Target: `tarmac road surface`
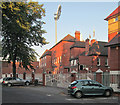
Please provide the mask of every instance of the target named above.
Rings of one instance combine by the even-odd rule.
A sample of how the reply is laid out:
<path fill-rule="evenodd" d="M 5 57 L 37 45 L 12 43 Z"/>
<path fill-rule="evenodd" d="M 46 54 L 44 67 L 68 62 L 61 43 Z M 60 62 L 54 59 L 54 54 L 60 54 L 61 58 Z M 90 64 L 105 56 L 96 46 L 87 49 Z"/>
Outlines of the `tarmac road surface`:
<path fill-rule="evenodd" d="M 101 96 L 90 96 L 84 97 L 80 99 L 77 99 L 71 96 L 67 95 L 67 89 L 52 87 L 35 86 L 16 86 L 12 87 L 3 87 L 2 90 L 2 103 L 80 103 L 86 105 L 84 104 L 91 103 L 100 103 L 102 104 L 100 105 L 104 105 L 101 103 L 106 103 L 105 104 L 105 105 L 109 104 L 108 105 L 112 104 L 114 105 L 118 105 L 118 97 L 116 96 L 107 97 Z"/>

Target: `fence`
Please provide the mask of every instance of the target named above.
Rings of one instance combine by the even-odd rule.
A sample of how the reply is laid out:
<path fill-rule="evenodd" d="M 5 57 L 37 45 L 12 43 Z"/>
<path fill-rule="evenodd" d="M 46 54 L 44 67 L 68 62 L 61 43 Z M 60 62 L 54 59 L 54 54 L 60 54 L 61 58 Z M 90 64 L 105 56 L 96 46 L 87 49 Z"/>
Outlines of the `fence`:
<path fill-rule="evenodd" d="M 85 79 L 98 81 L 99 82 L 106 86 L 109 86 L 110 84 L 110 76 L 109 72 L 103 72 L 105 73 L 100 73 L 98 76 L 97 73 L 80 73 L 76 74 L 76 80 Z M 99 79 L 99 77 L 100 77 L 100 78 Z"/>
<path fill-rule="evenodd" d="M 42 78 L 43 75 L 39 73 L 40 74 L 37 73 L 36 75 L 34 72 L 34 76 L 35 78 L 34 79 L 38 79 L 38 80 L 42 81 L 42 80 L 43 76 Z M 25 74 L 25 78 L 29 80 L 32 80 L 34 78 L 32 76 L 32 72 L 31 74 Z M 12 74 L 2 74 L 2 78 L 8 77 L 12 77 L 14 75 Z M 25 79 L 24 78 L 24 74 L 17 74 L 19 78 Z"/>
<path fill-rule="evenodd" d="M 101 83 L 105 86 L 110 86 L 115 90 L 113 91 L 118 91 L 120 87 L 120 74 L 114 75 L 109 73 L 109 72 L 98 73 L 94 72 L 96 73 L 76 73 L 75 76 L 75 80 L 86 79 L 93 80 L 97 81 Z M 70 84 L 72 79 L 72 75 L 70 74 L 58 74 L 52 75 L 54 74 L 46 74 L 46 79 L 45 83 L 46 82 L 45 84 L 49 86 L 50 86 L 60 87 L 67 88 L 69 84 Z"/>
<path fill-rule="evenodd" d="M 104 72 L 102 73 L 76 73 L 75 76 L 74 80 L 85 79 L 93 80 L 97 81 L 101 83 L 105 86 L 109 86 L 113 87 L 114 91 L 116 91 L 120 90 L 120 74 L 111 74 L 108 72 Z M 72 74 L 70 73 L 66 73 L 68 74 L 46 74 L 45 77 L 45 85 L 59 87 L 67 88 L 69 84 L 70 84 L 72 79 Z M 37 79 L 41 81 L 43 80 L 43 74 L 34 74 L 34 79 Z M 30 79 L 31 80 L 33 79 L 32 74 L 26 74 L 26 79 Z M 13 75 L 11 74 L 2 74 L 3 79 L 5 77 L 10 77 Z M 20 78 L 23 78 L 23 74 L 18 74 L 19 79 Z"/>

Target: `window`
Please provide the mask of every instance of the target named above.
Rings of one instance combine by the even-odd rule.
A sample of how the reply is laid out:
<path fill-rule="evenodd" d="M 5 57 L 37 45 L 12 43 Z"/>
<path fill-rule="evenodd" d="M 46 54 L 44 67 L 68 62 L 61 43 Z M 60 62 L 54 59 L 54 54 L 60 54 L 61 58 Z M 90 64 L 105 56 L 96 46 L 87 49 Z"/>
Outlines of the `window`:
<path fill-rule="evenodd" d="M 59 57 L 57 58 L 58 60 L 58 64 L 59 62 Z"/>
<path fill-rule="evenodd" d="M 106 58 L 105 61 L 105 66 L 108 66 L 108 58 Z"/>
<path fill-rule="evenodd" d="M 68 72 L 70 72 L 70 69 L 68 67 Z"/>
<path fill-rule="evenodd" d="M 115 17 L 115 22 L 118 21 L 118 17 Z"/>
<path fill-rule="evenodd" d="M 71 84 L 71 86 L 75 86 L 78 82 L 79 81 L 73 81 Z"/>
<path fill-rule="evenodd" d="M 61 55 L 60 57 L 60 63 L 61 61 Z"/>
<path fill-rule="evenodd" d="M 55 64 L 57 64 L 57 58 L 55 58 Z"/>
<path fill-rule="evenodd" d="M 71 66 L 73 66 L 73 60 L 71 60 Z"/>
<path fill-rule="evenodd" d="M 82 86 L 88 86 L 89 85 L 88 81 L 83 81 Z"/>
<path fill-rule="evenodd" d="M 85 66 L 81 65 L 80 66 L 80 70 L 83 70 L 83 67 Z"/>
<path fill-rule="evenodd" d="M 97 58 L 97 66 L 100 66 L 100 58 Z"/>
<path fill-rule="evenodd" d="M 46 60 L 46 55 L 45 58 Z"/>
<path fill-rule="evenodd" d="M 46 67 L 46 62 L 45 65 Z"/>
<path fill-rule="evenodd" d="M 74 60 L 74 65 L 77 65 L 76 60 Z"/>

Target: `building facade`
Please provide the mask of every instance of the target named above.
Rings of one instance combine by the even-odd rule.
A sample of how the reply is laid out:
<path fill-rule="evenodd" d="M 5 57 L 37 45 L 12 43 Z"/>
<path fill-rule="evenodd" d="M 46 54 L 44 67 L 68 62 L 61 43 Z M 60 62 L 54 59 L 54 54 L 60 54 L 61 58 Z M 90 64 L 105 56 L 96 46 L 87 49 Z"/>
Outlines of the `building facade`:
<path fill-rule="evenodd" d="M 110 69 L 111 73 L 116 73 L 120 72 L 120 55 L 119 57 L 120 53 L 120 6 L 114 10 L 105 20 L 109 21 L 108 22 L 108 44 L 107 42 L 106 47 L 108 47 L 108 57 Z"/>
<path fill-rule="evenodd" d="M 95 40 L 97 39 L 91 39 L 93 40 L 86 39 L 86 41 L 80 41 L 80 31 L 76 31 L 75 33 L 75 37 L 68 35 L 58 42 L 58 43 L 48 50 L 46 50 L 40 58 L 40 67 L 41 71 L 45 71 L 47 73 L 51 73 L 55 74 L 62 73 L 71 73 L 69 72 L 76 71 L 77 73 L 88 72 L 95 72 L 98 70 L 104 72 L 108 71 L 108 62 L 107 57 L 108 55 L 107 48 L 103 46 L 105 46 L 106 42 L 102 42 Z"/>
<path fill-rule="evenodd" d="M 111 85 L 112 87 L 116 87 L 116 89 L 120 88 L 120 81 L 119 83 L 120 79 L 120 6 L 119 6 L 106 18 L 105 19 L 107 22 L 108 20 L 108 44 L 107 42 L 106 47 L 108 47 L 108 60 L 110 69 L 110 73 L 112 76 Z"/>

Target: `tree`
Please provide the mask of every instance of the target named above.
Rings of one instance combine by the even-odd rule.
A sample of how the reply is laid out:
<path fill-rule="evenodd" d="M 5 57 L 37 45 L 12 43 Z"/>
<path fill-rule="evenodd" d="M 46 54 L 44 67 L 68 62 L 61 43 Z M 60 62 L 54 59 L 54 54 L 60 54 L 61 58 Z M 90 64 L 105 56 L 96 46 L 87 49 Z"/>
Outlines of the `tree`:
<path fill-rule="evenodd" d="M 40 46 L 47 44 L 47 43 L 44 37 L 41 36 L 45 33 L 47 32 L 41 28 L 43 28 L 42 25 L 45 24 L 42 20 L 42 17 L 45 16 L 45 9 L 43 8 L 43 4 L 41 5 L 37 3 L 39 2 L 3 2 L 1 6 L 2 10 L 2 49 L 3 59 L 7 59 L 9 63 L 10 62 L 13 62 L 13 77 L 16 78 L 16 61 L 17 61 L 21 62 L 19 66 L 24 68 L 27 70 L 29 70 L 29 68 L 34 69 L 32 65 L 32 62 L 36 59 L 36 55 L 38 55 L 35 51 L 35 50 L 31 48 L 31 47 L 35 45 Z"/>

